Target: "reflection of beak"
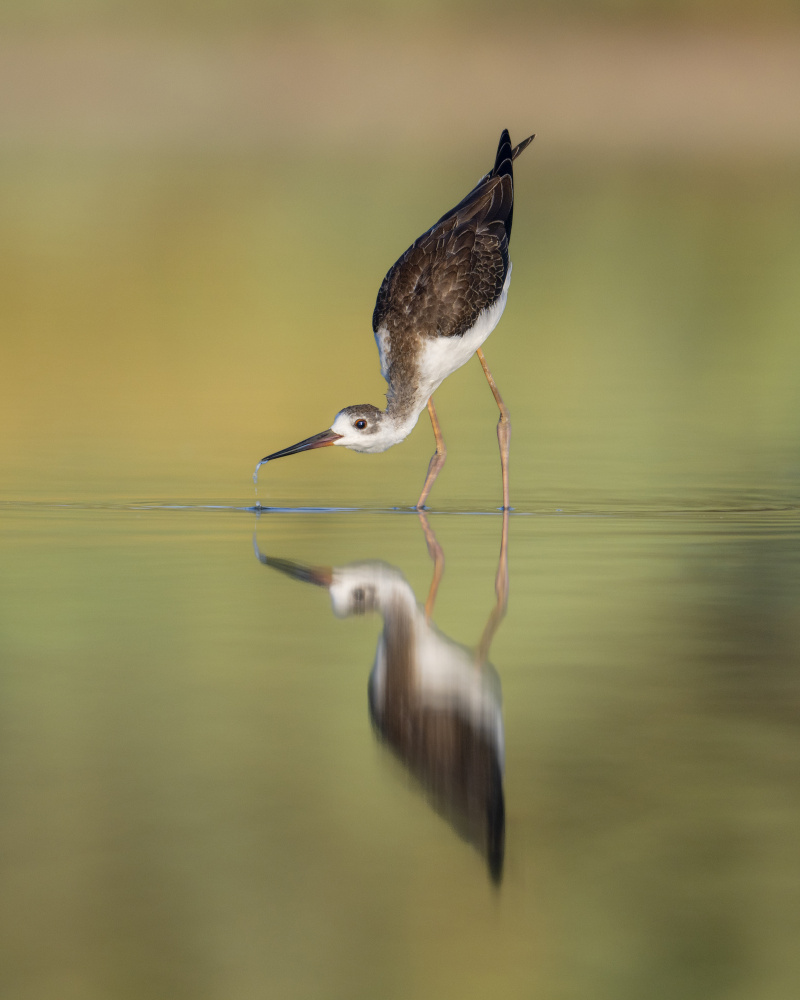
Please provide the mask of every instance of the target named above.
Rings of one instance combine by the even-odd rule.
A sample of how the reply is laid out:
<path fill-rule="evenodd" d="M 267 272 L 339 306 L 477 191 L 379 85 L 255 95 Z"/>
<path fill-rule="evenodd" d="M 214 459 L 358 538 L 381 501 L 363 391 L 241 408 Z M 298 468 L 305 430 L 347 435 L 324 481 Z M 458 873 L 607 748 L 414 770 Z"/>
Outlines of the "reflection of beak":
<path fill-rule="evenodd" d="M 313 567 L 287 560 L 269 557 L 258 552 L 258 557 L 263 564 L 282 572 L 294 579 L 328 588 L 332 582 L 332 567 Z"/>
<path fill-rule="evenodd" d="M 259 464 L 262 464 L 275 459 L 309 450 L 330 446 L 343 436 L 336 433 L 329 429 L 306 439 L 296 444 L 266 456 Z"/>

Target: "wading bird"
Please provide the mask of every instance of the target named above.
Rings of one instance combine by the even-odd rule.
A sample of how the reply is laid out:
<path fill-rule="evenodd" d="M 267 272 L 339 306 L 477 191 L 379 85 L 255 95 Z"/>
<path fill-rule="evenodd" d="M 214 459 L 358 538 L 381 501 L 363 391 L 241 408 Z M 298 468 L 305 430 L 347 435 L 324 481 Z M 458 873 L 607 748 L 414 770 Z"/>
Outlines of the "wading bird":
<path fill-rule="evenodd" d="M 267 456 L 256 467 L 254 482 L 263 463 L 308 450 L 334 445 L 365 453 L 380 453 L 407 438 L 426 406 L 430 415 L 436 446 L 416 508 L 421 509 L 446 458 L 446 450 L 431 396 L 445 378 L 477 354 L 500 412 L 497 433 L 500 450 L 504 509 L 509 509 L 509 467 L 510 417 L 480 348 L 499 321 L 506 303 L 511 271 L 509 248 L 514 203 L 513 162 L 533 139 L 532 135 L 512 149 L 508 130 L 502 131 L 493 167 L 464 198 L 409 247 L 388 272 L 379 290 L 373 317 L 373 329 L 380 356 L 381 371 L 388 384 L 386 411 L 371 404 L 350 405 L 338 412 L 330 429 Z"/>

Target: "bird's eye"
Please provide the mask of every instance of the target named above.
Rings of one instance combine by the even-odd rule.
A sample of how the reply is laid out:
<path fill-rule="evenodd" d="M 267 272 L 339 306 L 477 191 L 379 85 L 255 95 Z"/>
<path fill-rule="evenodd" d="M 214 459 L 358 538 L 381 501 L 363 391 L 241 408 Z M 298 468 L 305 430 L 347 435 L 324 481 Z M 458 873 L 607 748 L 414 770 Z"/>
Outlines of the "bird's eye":
<path fill-rule="evenodd" d="M 362 430 L 367 427 L 367 421 L 362 418 L 355 422 L 355 428 Z"/>

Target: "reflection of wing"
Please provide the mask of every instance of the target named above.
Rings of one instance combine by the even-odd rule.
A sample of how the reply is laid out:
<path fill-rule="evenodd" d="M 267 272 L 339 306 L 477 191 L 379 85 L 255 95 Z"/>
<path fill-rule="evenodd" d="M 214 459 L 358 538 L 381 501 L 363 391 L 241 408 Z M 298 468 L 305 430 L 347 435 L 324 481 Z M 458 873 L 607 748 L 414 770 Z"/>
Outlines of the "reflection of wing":
<path fill-rule="evenodd" d="M 499 678 L 491 666 L 477 664 L 474 653 L 446 637 L 427 620 L 406 580 L 397 569 L 382 563 L 365 563 L 334 569 L 330 588 L 335 612 L 341 616 L 375 609 L 385 621 L 369 683 L 369 710 L 374 727 L 425 790 L 433 806 L 486 858 L 492 878 L 499 881 L 502 873 L 505 833 L 505 818 L 502 776 L 504 757 L 504 741 Z"/>
<path fill-rule="evenodd" d="M 489 667 L 477 668 L 472 654 L 446 639 L 429 626 L 431 635 L 420 635 L 416 624 L 394 610 L 384 618 L 386 623 L 369 684 L 369 709 L 374 727 L 426 791 L 433 806 L 486 857 L 490 872 L 495 881 L 501 878 L 504 852 L 505 817 L 502 778 L 504 747 L 499 691 L 495 673 Z"/>
<path fill-rule="evenodd" d="M 369 714 L 376 730 L 423 788 L 435 809 L 486 858 L 492 879 L 501 880 L 505 837 L 505 817 L 503 788 L 504 740 L 499 677 L 489 664 L 479 664 L 473 652 L 444 636 L 427 619 L 403 573 L 386 563 L 373 561 L 332 568 L 314 568 L 261 554 L 256 545 L 259 560 L 293 578 L 329 588 L 334 613 L 340 618 L 376 611 L 385 620 L 369 682 Z"/>

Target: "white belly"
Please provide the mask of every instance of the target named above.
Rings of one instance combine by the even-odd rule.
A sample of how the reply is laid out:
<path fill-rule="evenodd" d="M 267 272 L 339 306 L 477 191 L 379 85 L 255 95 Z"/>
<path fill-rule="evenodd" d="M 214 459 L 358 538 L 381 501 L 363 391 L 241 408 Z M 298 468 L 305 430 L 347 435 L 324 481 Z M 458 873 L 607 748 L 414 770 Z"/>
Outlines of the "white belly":
<path fill-rule="evenodd" d="M 424 395 L 423 406 L 443 380 L 467 362 L 488 337 L 499 321 L 505 307 L 511 274 L 511 264 L 501 294 L 495 303 L 479 315 L 474 325 L 461 336 L 441 337 L 426 343 L 420 358 L 419 374 L 421 395 Z"/>

